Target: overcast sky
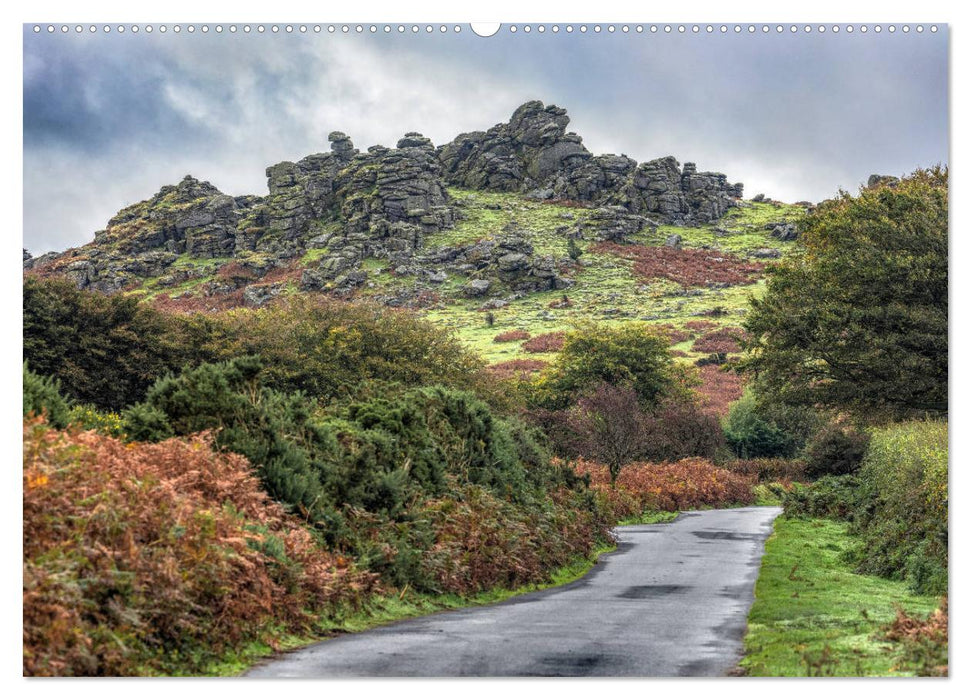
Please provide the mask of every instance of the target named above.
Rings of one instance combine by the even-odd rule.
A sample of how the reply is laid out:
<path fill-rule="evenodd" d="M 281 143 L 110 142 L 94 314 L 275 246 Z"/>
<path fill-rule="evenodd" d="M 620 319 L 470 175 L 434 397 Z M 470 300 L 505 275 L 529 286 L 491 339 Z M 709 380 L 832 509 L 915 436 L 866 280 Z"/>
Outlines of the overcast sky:
<path fill-rule="evenodd" d="M 24 246 L 34 254 L 86 244 L 118 209 L 148 197 L 188 173 L 232 194 L 266 194 L 265 166 L 329 149 L 325 136 L 334 129 L 348 133 L 360 149 L 376 143 L 392 146 L 407 131 L 420 131 L 439 145 L 461 132 L 484 129 L 506 119 L 520 103 L 534 98 L 567 108 L 571 125 L 593 153 L 624 153 L 640 161 L 670 155 L 745 183 L 746 197 L 761 192 L 787 201 L 824 199 L 841 188 L 853 190 L 872 173 L 900 174 L 948 160 L 948 32 L 804 34 L 574 34 L 501 33 L 485 40 L 466 30 L 458 34 L 228 34 L 35 34 L 24 28 Z"/>

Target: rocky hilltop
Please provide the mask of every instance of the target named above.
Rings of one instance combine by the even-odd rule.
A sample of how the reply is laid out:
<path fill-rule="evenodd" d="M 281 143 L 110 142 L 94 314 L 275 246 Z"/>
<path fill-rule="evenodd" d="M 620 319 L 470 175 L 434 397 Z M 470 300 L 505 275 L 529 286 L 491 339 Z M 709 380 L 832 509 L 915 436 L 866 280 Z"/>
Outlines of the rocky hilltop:
<path fill-rule="evenodd" d="M 331 132 L 329 152 L 310 155 L 297 162 L 283 162 L 267 167 L 268 195 L 232 197 L 190 176 L 117 213 L 87 246 L 34 258 L 24 253 L 24 268 L 71 277 L 79 286 L 110 292 L 132 287 L 150 279 L 159 287 L 175 289 L 198 273 L 194 261 L 219 261 L 227 271 L 210 284 L 209 294 L 245 289 L 247 302 L 260 303 L 279 290 L 264 280 L 273 271 L 284 267 L 297 275 L 301 290 L 347 290 L 363 284 L 368 275 L 361 265 L 367 259 L 383 260 L 396 274 L 417 276 L 435 284 L 451 270 L 470 279 L 465 291 L 471 296 L 484 294 L 495 284 L 522 291 L 566 288 L 571 282 L 561 276 L 553 259 L 536 254 L 524 233 L 512 225 L 486 239 L 450 246 L 426 246 L 427 236 L 452 229 L 465 215 L 462 202 L 449 194 L 449 188 L 521 194 L 530 200 L 552 202 L 585 209 L 587 214 L 557 228 L 557 235 L 573 239 L 624 241 L 628 235 L 664 224 L 699 225 L 722 217 L 742 197 L 742 186 L 719 173 L 699 172 L 691 162 L 682 166 L 671 156 L 639 164 L 625 155 L 593 155 L 583 146 L 581 136 L 565 130 L 570 122 L 565 109 L 533 100 L 519 107 L 508 121 L 483 132 L 465 133 L 438 147 L 420 133 L 408 133 L 392 148 L 376 145 L 361 153 L 344 132 Z"/>

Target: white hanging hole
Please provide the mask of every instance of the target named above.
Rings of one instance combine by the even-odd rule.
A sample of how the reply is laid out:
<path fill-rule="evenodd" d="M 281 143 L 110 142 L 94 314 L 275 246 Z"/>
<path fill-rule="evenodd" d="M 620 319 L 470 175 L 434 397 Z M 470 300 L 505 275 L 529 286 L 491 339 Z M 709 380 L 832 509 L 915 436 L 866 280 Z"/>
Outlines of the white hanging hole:
<path fill-rule="evenodd" d="M 501 29 L 501 23 L 471 23 L 470 27 L 473 33 L 480 37 L 487 38 L 493 36 Z"/>

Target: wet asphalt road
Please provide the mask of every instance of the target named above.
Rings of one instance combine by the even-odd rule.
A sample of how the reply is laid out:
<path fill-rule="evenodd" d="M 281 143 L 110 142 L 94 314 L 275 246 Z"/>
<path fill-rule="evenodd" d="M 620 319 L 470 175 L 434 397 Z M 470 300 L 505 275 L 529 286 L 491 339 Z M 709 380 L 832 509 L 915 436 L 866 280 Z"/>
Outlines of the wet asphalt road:
<path fill-rule="evenodd" d="M 742 658 L 742 641 L 765 540 L 780 509 L 771 507 L 686 512 L 670 524 L 617 527 L 618 549 L 604 556 L 590 573 L 572 584 L 519 596 L 495 605 L 438 613 L 324 641 L 260 664 L 245 674 L 251 677 L 285 677 L 412 676 L 431 677 L 484 676 L 723 676 Z"/>

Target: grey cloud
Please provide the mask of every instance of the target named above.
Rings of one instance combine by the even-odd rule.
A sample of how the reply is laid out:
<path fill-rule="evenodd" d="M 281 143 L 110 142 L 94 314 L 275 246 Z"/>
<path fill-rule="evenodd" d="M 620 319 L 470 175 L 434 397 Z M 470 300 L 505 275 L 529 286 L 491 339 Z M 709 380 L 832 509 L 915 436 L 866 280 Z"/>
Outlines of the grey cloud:
<path fill-rule="evenodd" d="M 333 129 L 346 131 L 360 148 L 376 143 L 393 144 L 405 131 L 418 130 L 441 144 L 463 131 L 485 129 L 506 118 L 519 103 L 532 98 L 567 107 L 574 128 L 593 152 L 623 152 L 641 161 L 670 154 L 746 183 L 747 193 L 762 191 L 783 199 L 822 199 L 842 188 L 852 189 L 871 172 L 901 173 L 948 159 L 947 35 L 846 36 L 514 35 L 503 33 L 485 41 L 471 35 L 401 36 L 221 35 L 37 36 L 24 31 L 24 245 L 35 253 L 82 244 L 116 211 L 190 172 L 233 194 L 265 192 L 264 166 L 326 148 L 326 134 Z"/>

